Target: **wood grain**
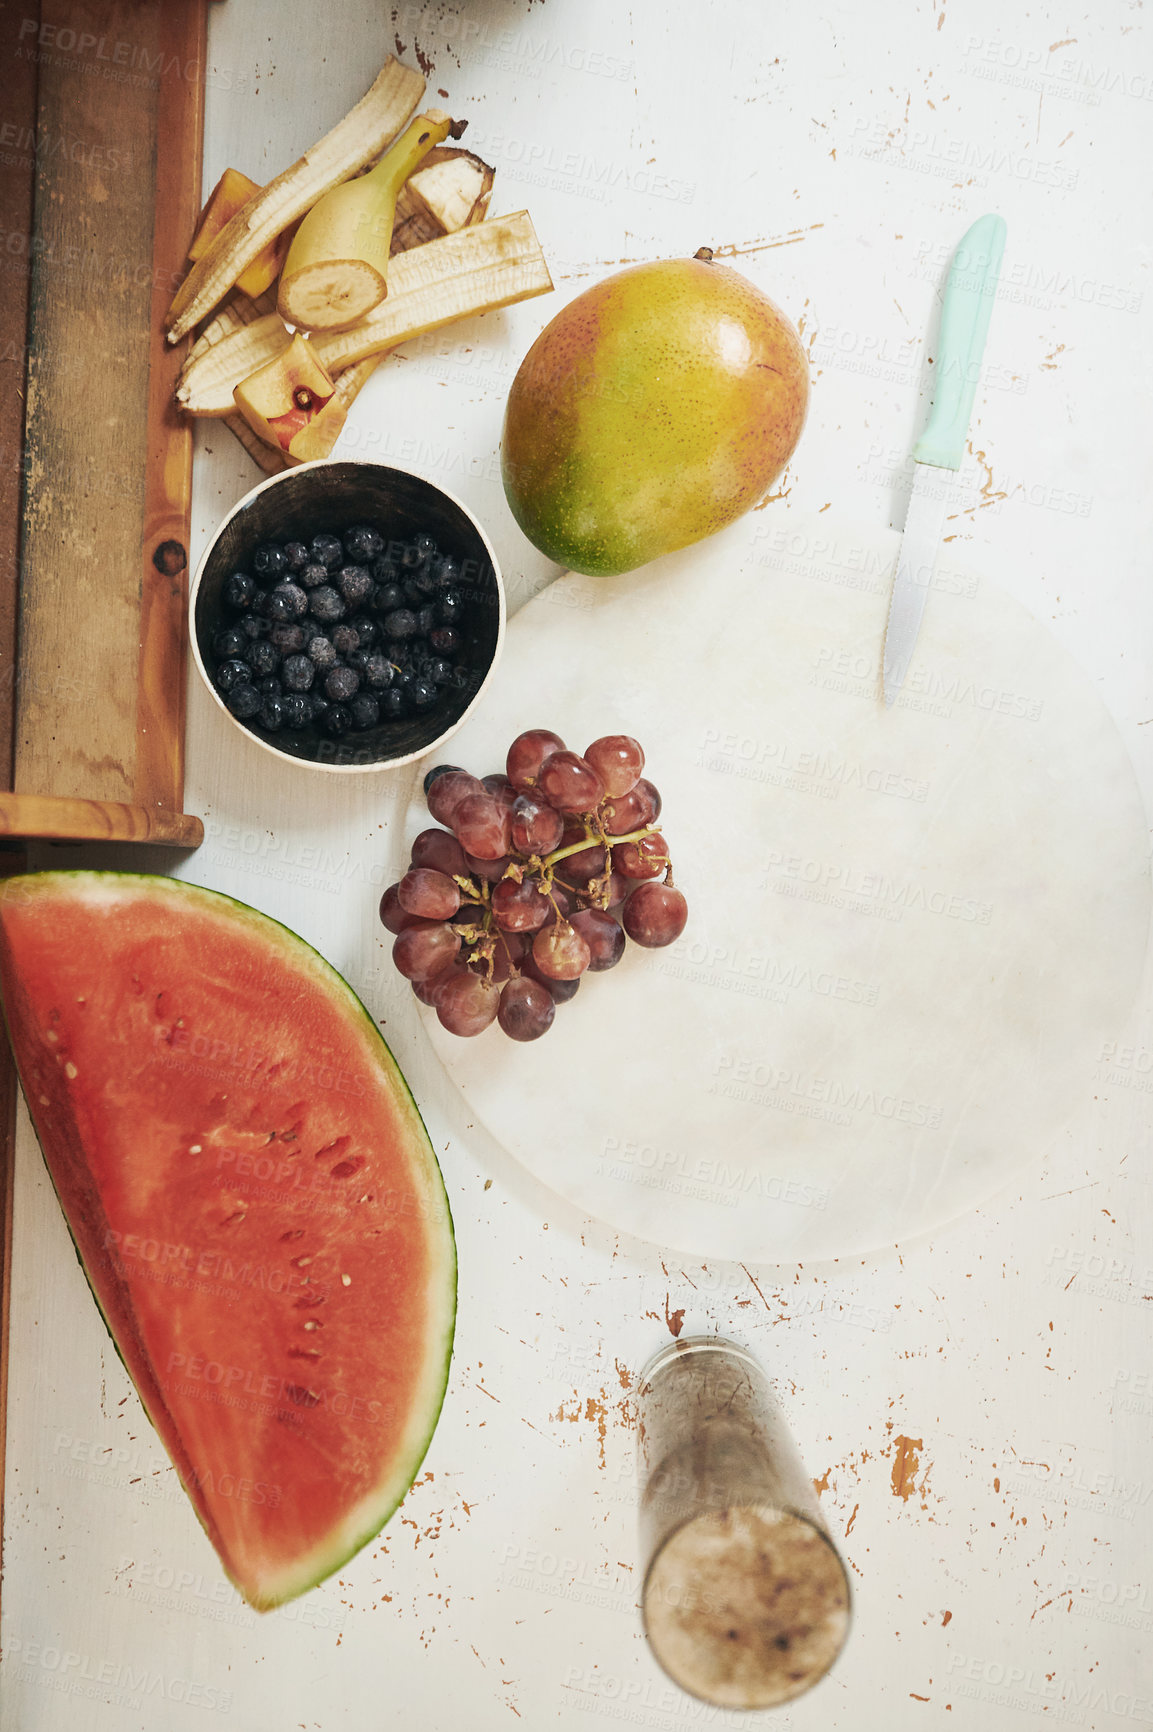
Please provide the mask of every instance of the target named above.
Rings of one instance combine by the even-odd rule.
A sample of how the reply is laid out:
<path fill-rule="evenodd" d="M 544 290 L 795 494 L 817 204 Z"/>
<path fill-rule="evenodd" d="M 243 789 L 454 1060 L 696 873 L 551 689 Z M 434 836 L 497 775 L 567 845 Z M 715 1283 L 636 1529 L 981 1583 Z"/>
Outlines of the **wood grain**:
<path fill-rule="evenodd" d="M 161 48 L 158 5 L 140 0 L 43 0 L 42 36 L 59 46 L 88 38 L 123 53 L 122 64 L 97 66 L 94 51 L 40 50 L 38 136 L 67 141 L 67 149 L 38 151 L 30 307 L 24 536 L 14 788 L 19 791 L 132 802 L 136 794 L 137 690 L 143 523 L 149 397 L 148 364 L 153 258 L 152 164 L 156 145 L 155 72 Z"/>
<path fill-rule="evenodd" d="M 53 840 L 151 842 L 194 848 L 203 840 L 203 824 L 199 817 L 137 804 L 70 797 L 0 792 L 0 836 L 49 839 Z"/>
<path fill-rule="evenodd" d="M 152 288 L 150 321 L 148 426 L 141 577 L 134 797 L 137 803 L 179 813 L 183 803 L 187 626 L 188 548 L 191 495 L 193 436 L 192 421 L 176 412 L 174 387 L 189 344 L 169 345 L 163 334 L 163 317 L 186 268 L 186 252 L 200 209 L 204 71 L 206 64 L 206 11 L 203 0 L 181 0 L 160 9 L 159 34 L 162 56 L 157 103 L 165 122 L 157 128 Z"/>
<path fill-rule="evenodd" d="M 24 415 L 27 363 L 28 268 L 36 158 L 37 65 L 34 52 L 28 49 L 29 23 L 39 26 L 39 3 L 0 9 L 0 75 L 3 79 L 4 137 L 13 141 L 0 149 L 0 228 L 9 239 L 0 268 L 0 786 L 11 788 L 16 681 L 16 646 L 19 589 L 18 572 L 22 499 Z M 13 250 L 13 236 L 25 243 Z"/>

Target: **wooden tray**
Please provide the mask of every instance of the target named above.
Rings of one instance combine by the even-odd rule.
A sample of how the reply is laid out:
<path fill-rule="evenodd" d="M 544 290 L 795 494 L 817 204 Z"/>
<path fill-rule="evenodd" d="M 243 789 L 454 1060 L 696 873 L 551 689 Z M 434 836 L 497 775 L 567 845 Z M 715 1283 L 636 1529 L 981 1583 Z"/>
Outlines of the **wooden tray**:
<path fill-rule="evenodd" d="M 204 826 L 183 808 L 187 581 L 192 435 L 173 408 L 173 386 L 186 346 L 167 347 L 160 320 L 185 266 L 185 250 L 200 206 L 207 0 L 28 0 L 0 12 L 7 148 L 0 178 L 0 224 L 6 236 L 0 297 L 0 453 L 0 876 L 24 869 L 24 839 L 127 841 L 196 847 Z M 3 1483 L 15 1076 L 5 1041 L 0 1052 L 0 1487 Z"/>

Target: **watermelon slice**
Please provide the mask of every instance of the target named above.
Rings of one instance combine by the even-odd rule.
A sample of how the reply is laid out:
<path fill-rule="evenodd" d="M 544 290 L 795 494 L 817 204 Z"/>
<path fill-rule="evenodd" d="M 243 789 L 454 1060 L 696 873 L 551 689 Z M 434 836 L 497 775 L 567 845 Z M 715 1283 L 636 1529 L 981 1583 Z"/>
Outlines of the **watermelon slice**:
<path fill-rule="evenodd" d="M 449 1207 L 431 1143 L 405 1082 L 368 1013 L 334 969 L 293 933 L 242 903 L 171 878 L 67 871 L 8 879 L 0 889 L 0 991 L 25 1098 L 82 1264 L 123 1361 L 229 1576 L 254 1608 L 274 1607 L 334 1572 L 383 1526 L 409 1487 L 430 1442 L 446 1387 L 455 1311 L 455 1249 Z"/>

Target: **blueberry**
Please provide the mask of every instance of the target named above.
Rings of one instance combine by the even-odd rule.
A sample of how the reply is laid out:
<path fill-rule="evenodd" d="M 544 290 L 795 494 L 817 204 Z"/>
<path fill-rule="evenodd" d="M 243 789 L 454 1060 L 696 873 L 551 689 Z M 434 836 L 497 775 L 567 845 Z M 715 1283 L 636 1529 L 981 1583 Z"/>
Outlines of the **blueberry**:
<path fill-rule="evenodd" d="M 378 636 L 378 628 L 375 622 L 362 613 L 350 619 L 348 623 L 357 633 L 360 648 L 369 648 L 374 645 Z"/>
<path fill-rule="evenodd" d="M 309 550 L 304 543 L 297 541 L 292 541 L 285 544 L 284 550 L 289 570 L 294 573 L 299 572 L 309 563 Z"/>
<path fill-rule="evenodd" d="M 446 556 L 433 563 L 433 576 L 434 584 L 437 589 L 449 588 L 460 579 L 460 568 L 458 562 L 450 556 Z"/>
<path fill-rule="evenodd" d="M 422 562 L 422 556 L 414 541 L 405 545 L 401 554 L 400 562 L 403 568 L 408 571 L 414 571 Z"/>
<path fill-rule="evenodd" d="M 423 780 L 423 790 L 426 796 L 435 780 L 442 775 L 451 772 L 459 772 L 461 767 L 450 764 L 441 764 L 428 771 Z"/>
<path fill-rule="evenodd" d="M 260 724 L 268 731 L 279 731 L 284 724 L 284 715 L 283 698 L 279 695 L 270 695 L 264 698 L 258 717 Z"/>
<path fill-rule="evenodd" d="M 367 525 L 354 525 L 344 532 L 342 539 L 345 556 L 350 560 L 357 563 L 366 562 L 381 554 L 384 546 L 384 539 L 377 530 Z"/>
<path fill-rule="evenodd" d="M 359 636 L 353 625 L 346 623 L 334 625 L 331 634 L 331 641 L 334 649 L 339 656 L 347 656 L 350 652 L 359 648 Z"/>
<path fill-rule="evenodd" d="M 438 694 L 434 685 L 426 679 L 421 678 L 412 682 L 409 688 L 408 694 L 412 703 L 417 710 L 425 710 L 430 708 L 436 703 Z"/>
<path fill-rule="evenodd" d="M 271 592 L 266 608 L 267 616 L 275 623 L 291 623 L 303 617 L 309 606 L 309 596 L 303 588 L 291 582 L 280 582 Z"/>
<path fill-rule="evenodd" d="M 269 675 L 258 679 L 255 683 L 263 698 L 282 696 L 283 690 L 280 679 L 275 675 Z"/>
<path fill-rule="evenodd" d="M 270 623 L 266 618 L 251 611 L 240 622 L 240 627 L 249 641 L 267 637 L 270 632 Z"/>
<path fill-rule="evenodd" d="M 394 676 L 393 666 L 383 654 L 376 652 L 367 655 L 363 670 L 365 683 L 374 690 L 383 691 L 392 684 Z"/>
<path fill-rule="evenodd" d="M 315 689 L 307 695 L 312 721 L 317 722 L 324 715 L 329 707 L 329 702 L 321 690 Z"/>
<path fill-rule="evenodd" d="M 281 655 L 267 639 L 258 639 L 249 643 L 244 653 L 244 658 L 255 676 L 264 677 L 274 673 L 280 664 Z"/>
<path fill-rule="evenodd" d="M 306 653 L 316 668 L 321 669 L 329 669 L 336 665 L 337 653 L 331 641 L 326 636 L 318 635 L 312 637 L 308 644 Z"/>
<path fill-rule="evenodd" d="M 303 693 L 308 691 L 312 686 L 316 671 L 316 666 L 309 656 L 302 654 L 292 654 L 285 659 L 281 671 L 284 688 L 291 693 Z"/>
<path fill-rule="evenodd" d="M 341 737 L 348 731 L 352 724 L 351 712 L 344 704 L 335 702 L 328 705 L 319 720 L 321 728 L 332 737 Z"/>
<path fill-rule="evenodd" d="M 383 720 L 396 720 L 406 716 L 409 707 L 404 693 L 395 686 L 382 693 L 381 704 Z"/>
<path fill-rule="evenodd" d="M 453 675 L 453 669 L 452 664 L 445 660 L 437 658 L 430 662 L 428 668 L 428 677 L 435 686 L 445 686 L 451 683 Z"/>
<path fill-rule="evenodd" d="M 402 585 L 402 591 L 405 605 L 414 609 L 419 608 L 427 599 L 426 593 L 419 583 L 409 577 Z"/>
<path fill-rule="evenodd" d="M 397 609 L 389 613 L 384 620 L 384 629 L 393 639 L 402 641 L 413 637 L 417 630 L 416 614 L 407 609 Z"/>
<path fill-rule="evenodd" d="M 450 656 L 459 649 L 461 642 L 461 635 L 454 627 L 442 626 L 432 630 L 429 634 L 429 641 L 432 648 L 443 656 Z"/>
<path fill-rule="evenodd" d="M 217 631 L 212 640 L 212 653 L 223 661 L 243 654 L 247 641 L 244 631 L 238 628 L 224 628 Z"/>
<path fill-rule="evenodd" d="M 413 544 L 420 560 L 425 563 L 430 561 L 436 556 L 438 551 L 435 539 L 426 533 L 417 536 Z"/>
<path fill-rule="evenodd" d="M 379 614 L 385 614 L 402 606 L 403 598 L 403 589 L 398 583 L 383 583 L 378 588 L 373 598 L 372 604 L 375 611 Z"/>
<path fill-rule="evenodd" d="M 238 720 L 246 720 L 255 716 L 260 710 L 264 700 L 254 685 L 245 681 L 234 685 L 228 693 L 226 701 L 230 711 Z"/>
<path fill-rule="evenodd" d="M 440 594 L 436 607 L 438 622 L 444 625 L 452 625 L 457 623 L 463 606 L 463 599 L 459 591 L 448 589 Z"/>
<path fill-rule="evenodd" d="M 373 691 L 384 691 L 393 681 L 393 663 L 377 650 L 365 660 L 363 669 L 365 686 L 372 686 Z"/>
<path fill-rule="evenodd" d="M 309 549 L 312 560 L 324 567 L 330 573 L 344 562 L 344 551 L 341 541 L 334 535 L 321 533 L 313 537 Z"/>
<path fill-rule="evenodd" d="M 325 678 L 324 687 L 326 695 L 334 703 L 343 704 L 359 690 L 360 676 L 353 668 L 338 666 L 329 671 Z"/>
<path fill-rule="evenodd" d="M 282 699 L 284 727 L 291 729 L 300 729 L 309 725 L 312 719 L 312 709 L 309 697 L 302 693 L 290 692 Z"/>
<path fill-rule="evenodd" d="M 324 622 L 333 623 L 343 619 L 346 611 L 344 602 L 336 590 L 329 585 L 325 585 L 312 590 L 308 605 L 310 613 L 316 618 Z"/>
<path fill-rule="evenodd" d="M 245 611 L 251 606 L 257 589 L 255 581 L 247 572 L 237 571 L 227 579 L 223 592 L 223 599 L 226 604 L 237 611 Z"/>
<path fill-rule="evenodd" d="M 380 705 L 378 699 L 369 694 L 359 694 L 353 698 L 350 708 L 353 728 L 359 730 L 370 729 L 380 722 Z"/>
<path fill-rule="evenodd" d="M 257 578 L 266 583 L 278 581 L 287 574 L 289 567 L 288 560 L 282 545 L 274 543 L 266 543 L 256 549 L 252 558 L 252 568 Z"/>
<path fill-rule="evenodd" d="M 430 605 L 421 608 L 417 614 L 417 625 L 419 636 L 427 638 L 436 626 L 436 609 Z"/>
<path fill-rule="evenodd" d="M 306 633 L 303 627 L 295 623 L 273 625 L 269 634 L 269 641 L 283 654 L 291 654 L 303 650 L 306 642 Z"/>
<path fill-rule="evenodd" d="M 412 587 L 419 596 L 425 599 L 431 595 L 436 587 L 432 567 L 422 567 L 416 572 L 411 581 Z"/>
<path fill-rule="evenodd" d="M 227 694 L 239 683 L 249 683 L 251 679 L 251 671 L 246 661 L 234 658 L 225 661 L 217 668 L 214 678 L 216 687 Z"/>
<path fill-rule="evenodd" d="M 372 591 L 373 583 L 371 576 L 365 567 L 353 564 L 342 566 L 336 577 L 336 586 L 343 598 L 350 608 L 363 606 Z"/>
<path fill-rule="evenodd" d="M 307 589 L 314 589 L 328 581 L 328 573 L 324 565 L 311 561 L 294 574 L 296 582 Z"/>

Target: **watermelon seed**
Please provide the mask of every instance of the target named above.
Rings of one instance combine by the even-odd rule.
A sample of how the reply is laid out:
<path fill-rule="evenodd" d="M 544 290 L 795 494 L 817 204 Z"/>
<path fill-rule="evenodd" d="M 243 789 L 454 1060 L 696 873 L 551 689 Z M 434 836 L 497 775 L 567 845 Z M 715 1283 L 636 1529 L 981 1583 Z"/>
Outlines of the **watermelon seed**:
<path fill-rule="evenodd" d="M 293 1259 L 294 1266 L 301 1268 L 306 1267 L 313 1259 L 311 1255 L 307 1255 Z"/>
<path fill-rule="evenodd" d="M 223 1220 L 219 1225 L 226 1226 L 235 1223 L 242 1222 L 246 1217 L 246 1210 L 239 1210 Z"/>
<path fill-rule="evenodd" d="M 192 1154 L 199 1154 L 202 1150 L 202 1145 L 198 1144 L 192 1144 L 189 1151 Z"/>
<path fill-rule="evenodd" d="M 351 1278 L 348 1274 L 344 1273 L 341 1277 L 342 1284 L 347 1287 L 351 1285 Z"/>
<path fill-rule="evenodd" d="M 316 1331 L 322 1327 L 320 1321 L 316 1319 L 307 1319 L 302 1327 L 307 1331 Z"/>
<path fill-rule="evenodd" d="M 58 1042 L 59 1037 L 55 1029 L 47 1029 L 45 1036 L 46 1040 L 52 1043 Z"/>
<path fill-rule="evenodd" d="M 66 1076 L 71 1080 L 74 1080 L 78 1074 L 77 1067 L 69 1060 L 64 1067 Z"/>
<path fill-rule="evenodd" d="M 294 1241 L 304 1236 L 304 1229 L 289 1229 L 281 1235 L 281 1242 Z"/>

